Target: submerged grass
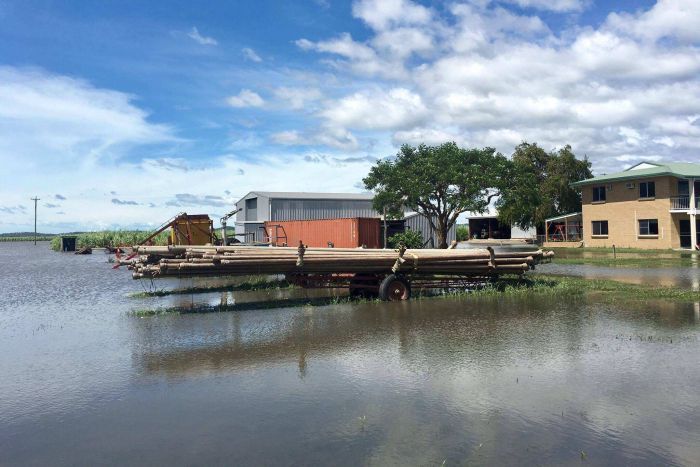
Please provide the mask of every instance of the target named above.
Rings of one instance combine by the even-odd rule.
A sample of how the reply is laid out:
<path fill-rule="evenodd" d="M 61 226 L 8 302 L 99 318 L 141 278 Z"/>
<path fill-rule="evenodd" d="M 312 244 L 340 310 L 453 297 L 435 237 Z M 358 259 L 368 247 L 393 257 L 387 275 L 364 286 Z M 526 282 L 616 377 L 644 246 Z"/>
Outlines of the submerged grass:
<path fill-rule="evenodd" d="M 359 299 L 352 299 L 349 297 L 317 297 L 313 298 L 299 298 L 280 300 L 275 300 L 252 302 L 237 304 L 213 305 L 201 305 L 190 307 L 160 307 L 153 309 L 143 309 L 135 310 L 129 313 L 131 316 L 142 317 L 176 314 L 221 313 L 221 312 L 264 310 L 266 309 L 312 307 L 327 306 L 337 304 L 344 304 L 366 302 L 373 300 Z"/>
<path fill-rule="evenodd" d="M 283 279 L 275 279 L 271 280 L 265 277 L 260 277 L 236 284 L 218 285 L 209 285 L 197 286 L 168 290 L 162 289 L 151 291 L 136 292 L 129 295 L 129 297 L 136 298 L 141 298 L 156 297 L 174 295 L 184 295 L 217 292 L 252 291 L 270 289 L 281 289 L 293 287 L 290 283 Z"/>
<path fill-rule="evenodd" d="M 461 300 L 492 297 L 496 298 L 521 299 L 531 297 L 575 297 L 594 296 L 596 300 L 607 302 L 626 301 L 643 301 L 659 299 L 683 302 L 695 302 L 700 300 L 700 292 L 670 287 L 655 287 L 617 282 L 612 280 L 589 279 L 561 276 L 538 275 L 524 279 L 504 279 L 475 290 L 461 290 L 438 293 L 417 294 L 417 300 L 427 300 L 445 298 L 455 298 Z M 139 317 L 172 314 L 207 313 L 301 307 L 310 306 L 314 307 L 341 304 L 377 302 L 377 299 L 356 299 L 344 296 L 342 297 L 300 298 L 264 301 L 227 305 L 208 305 L 189 307 L 161 307 L 154 309 L 143 309 L 134 311 L 130 314 Z"/>

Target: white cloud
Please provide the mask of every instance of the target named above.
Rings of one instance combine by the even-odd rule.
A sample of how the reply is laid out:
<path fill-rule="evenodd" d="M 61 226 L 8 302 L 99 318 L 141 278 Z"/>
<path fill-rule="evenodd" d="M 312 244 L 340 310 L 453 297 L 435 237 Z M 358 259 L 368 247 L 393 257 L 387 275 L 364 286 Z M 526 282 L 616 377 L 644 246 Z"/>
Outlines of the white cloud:
<path fill-rule="evenodd" d="M 591 2 L 582 0 L 505 0 L 506 2 L 511 3 L 523 8 L 531 8 L 541 10 L 547 10 L 557 12 L 564 12 L 581 11 Z"/>
<path fill-rule="evenodd" d="M 399 18 L 395 1 L 382 6 L 373 2 L 355 2 L 354 14 L 371 26 L 374 32 L 361 43 L 345 33 L 327 40 L 297 42 L 303 49 L 330 54 L 333 60 L 323 59 L 342 80 L 359 83 L 326 94 L 322 110 L 317 113 L 322 125 L 357 131 L 359 147 L 368 132 L 380 142 L 389 139 L 394 145 L 454 139 L 464 144 L 493 146 L 506 153 L 522 139 L 537 141 L 549 149 L 571 143 L 575 150 L 592 158 L 595 169 L 608 171 L 617 169 L 615 158 L 634 148 L 637 155 L 673 159 L 693 157 L 700 146 L 700 120 L 694 119 L 700 107 L 700 48 L 693 42 L 700 15 L 694 13 L 700 2 L 661 0 L 652 8 L 629 15 L 612 15 L 598 28 L 573 25 L 555 34 L 540 17 L 504 7 L 504 2 L 474 2 L 449 5 L 444 12 L 426 9 L 415 17 Z M 543 2 L 518 0 L 519 7 L 560 11 L 582 11 L 590 2 L 567 1 Z M 680 26 L 676 30 L 671 26 L 676 20 Z"/>
<path fill-rule="evenodd" d="M 253 49 L 245 47 L 247 48 L 240 49 L 244 57 L 248 60 L 258 63 L 263 61 L 261 57 L 253 50 Z"/>
<path fill-rule="evenodd" d="M 187 33 L 188 37 L 189 37 L 201 45 L 218 45 L 218 41 L 211 37 L 202 36 L 196 27 L 192 27 L 192 29 Z"/>
<path fill-rule="evenodd" d="M 352 12 L 354 16 L 361 19 L 372 28 L 376 30 L 382 30 L 394 25 L 417 24 L 423 24 L 428 23 L 431 19 L 431 14 L 430 10 L 423 6 L 408 0 L 358 0 L 353 3 Z"/>
<path fill-rule="evenodd" d="M 275 89 L 274 93 L 277 98 L 287 102 L 291 108 L 296 110 L 305 108 L 308 103 L 317 101 L 322 98 L 322 93 L 318 88 L 310 87 L 305 88 L 299 87 L 288 87 L 285 86 Z"/>
<path fill-rule="evenodd" d="M 42 70 L 7 67 L 0 67 L 0 156 L 6 171 L 16 165 L 32 170 L 46 163 L 52 164 L 63 163 L 69 164 L 90 162 L 114 155 L 117 148 L 132 145 L 174 141 L 175 137 L 168 126 L 149 122 L 147 113 L 133 105 L 133 96 L 115 91 L 96 88 L 85 81 L 48 73 Z"/>
<path fill-rule="evenodd" d="M 607 23 L 612 29 L 639 37 L 654 41 L 666 37 L 670 37 L 685 41 L 694 42 L 700 40 L 700 3 L 696 0 L 659 0 L 651 9 L 634 14 L 622 13 L 623 14 L 613 13 L 609 16 Z"/>
<path fill-rule="evenodd" d="M 345 129 L 331 126 L 326 126 L 322 128 L 308 131 L 301 133 L 296 130 L 283 131 L 271 134 L 271 140 L 278 144 L 290 146 L 326 146 L 332 148 L 355 151 L 358 147 L 358 142 L 356 137 L 349 131 Z"/>
<path fill-rule="evenodd" d="M 249 107 L 262 107 L 265 103 L 261 96 L 254 92 L 248 89 L 244 89 L 239 92 L 239 94 L 234 96 L 230 96 L 226 101 L 230 106 L 238 108 Z"/>
<path fill-rule="evenodd" d="M 361 129 L 385 130 L 390 129 L 400 129 L 413 126 L 423 120 L 427 114 L 427 110 L 422 100 L 421 96 L 404 88 L 395 88 L 388 91 L 358 92 L 328 104 L 324 110 L 319 114 L 333 126 Z"/>

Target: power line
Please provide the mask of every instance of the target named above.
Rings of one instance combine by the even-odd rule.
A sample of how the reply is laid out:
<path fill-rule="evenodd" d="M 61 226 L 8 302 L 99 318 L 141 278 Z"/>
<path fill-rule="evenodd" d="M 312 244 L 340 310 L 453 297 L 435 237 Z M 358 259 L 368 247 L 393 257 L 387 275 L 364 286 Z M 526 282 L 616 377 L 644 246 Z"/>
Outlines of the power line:
<path fill-rule="evenodd" d="M 29 198 L 34 201 L 34 245 L 36 245 L 37 239 L 37 204 L 38 200 L 41 200 L 39 198 L 35 196 L 34 198 Z"/>

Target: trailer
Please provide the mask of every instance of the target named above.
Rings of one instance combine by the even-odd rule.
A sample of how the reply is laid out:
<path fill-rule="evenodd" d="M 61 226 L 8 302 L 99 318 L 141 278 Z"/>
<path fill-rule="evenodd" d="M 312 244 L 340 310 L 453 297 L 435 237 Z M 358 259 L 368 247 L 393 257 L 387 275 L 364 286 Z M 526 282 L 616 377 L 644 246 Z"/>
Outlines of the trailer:
<path fill-rule="evenodd" d="M 396 250 L 351 248 L 306 248 L 301 242 L 297 248 L 283 247 L 221 246 L 169 246 L 165 247 L 143 246 L 136 247 L 135 257 L 120 263 L 132 270 L 134 280 L 144 278 L 271 275 L 285 276 L 290 283 L 305 288 L 346 288 L 352 297 L 378 297 L 384 300 L 408 300 L 413 290 L 471 288 L 494 280 L 504 274 L 521 276 L 538 263 L 551 257 L 552 253 L 541 251 L 496 253 L 492 248 L 480 249 L 426 249 L 408 250 L 403 247 Z"/>

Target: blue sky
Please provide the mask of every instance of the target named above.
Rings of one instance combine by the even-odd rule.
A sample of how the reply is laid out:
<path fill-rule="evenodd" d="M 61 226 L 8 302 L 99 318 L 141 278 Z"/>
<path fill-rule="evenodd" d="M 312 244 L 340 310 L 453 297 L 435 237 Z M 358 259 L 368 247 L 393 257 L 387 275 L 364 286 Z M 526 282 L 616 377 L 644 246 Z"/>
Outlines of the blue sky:
<path fill-rule="evenodd" d="M 700 2 L 693 0 L 636 1 L 538 0 L 415 2 L 408 0 L 305 0 L 293 2 L 138 2 L 0 1 L 0 231 L 28 230 L 33 224 L 30 196 L 40 196 L 40 226 L 43 231 L 153 226 L 182 210 L 220 216 L 249 190 L 361 191 L 361 180 L 376 159 L 393 155 L 401 144 L 438 143 L 452 139 L 465 146 L 492 146 L 508 155 L 521 140 L 536 141 L 549 150 L 570 143 L 577 154 L 589 156 L 597 173 L 621 169 L 640 160 L 700 161 Z"/>

